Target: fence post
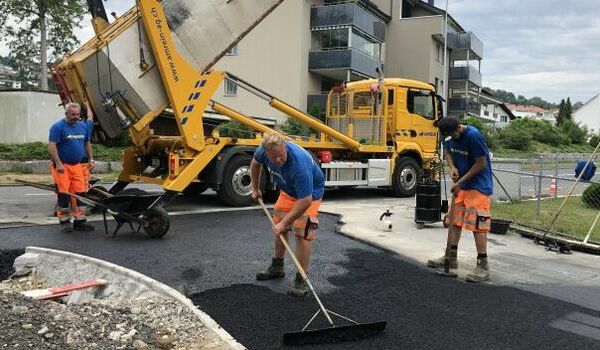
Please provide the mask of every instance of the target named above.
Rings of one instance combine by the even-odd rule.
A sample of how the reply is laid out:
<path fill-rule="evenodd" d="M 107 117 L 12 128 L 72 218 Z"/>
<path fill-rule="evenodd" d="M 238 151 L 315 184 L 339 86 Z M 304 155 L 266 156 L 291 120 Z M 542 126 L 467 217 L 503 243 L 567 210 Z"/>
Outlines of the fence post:
<path fill-rule="evenodd" d="M 540 154 L 539 161 L 539 171 L 537 191 L 536 215 L 536 216 L 539 221 L 540 217 L 540 208 L 541 202 L 542 182 L 543 161 L 543 159 L 541 155 Z"/>
<path fill-rule="evenodd" d="M 558 194 L 558 187 L 559 189 L 558 183 L 558 179 L 559 161 L 559 153 L 555 153 L 556 162 L 555 167 L 555 186 L 554 197 L 557 198 Z"/>

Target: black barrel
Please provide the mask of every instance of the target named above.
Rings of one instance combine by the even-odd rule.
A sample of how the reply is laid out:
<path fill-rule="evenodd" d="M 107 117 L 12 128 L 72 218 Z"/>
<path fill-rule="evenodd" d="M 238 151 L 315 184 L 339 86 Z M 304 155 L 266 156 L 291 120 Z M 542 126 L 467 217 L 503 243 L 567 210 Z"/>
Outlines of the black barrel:
<path fill-rule="evenodd" d="M 415 222 L 436 222 L 441 221 L 441 187 L 439 181 L 429 181 L 424 183 L 420 183 L 417 188 L 416 195 Z"/>

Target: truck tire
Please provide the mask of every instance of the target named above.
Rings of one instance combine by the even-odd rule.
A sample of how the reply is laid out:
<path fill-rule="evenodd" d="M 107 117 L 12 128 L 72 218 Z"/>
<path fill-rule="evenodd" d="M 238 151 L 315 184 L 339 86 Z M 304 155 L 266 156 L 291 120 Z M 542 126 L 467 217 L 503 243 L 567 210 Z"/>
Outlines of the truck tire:
<path fill-rule="evenodd" d="M 249 154 L 240 154 L 231 158 L 226 165 L 224 169 L 223 178 L 221 185 L 217 193 L 220 199 L 229 205 L 238 207 L 247 206 L 253 203 L 251 196 L 251 189 L 250 184 L 251 180 L 250 173 L 250 165 L 252 158 Z"/>
<path fill-rule="evenodd" d="M 421 179 L 421 168 L 417 161 L 410 157 L 402 157 L 397 161 L 393 175 L 392 184 L 392 194 L 397 197 L 409 197 L 415 195 L 417 186 Z"/>
<path fill-rule="evenodd" d="M 199 182 L 191 182 L 182 192 L 183 194 L 188 197 L 195 197 L 205 192 L 209 187 L 209 185 L 205 183 Z"/>

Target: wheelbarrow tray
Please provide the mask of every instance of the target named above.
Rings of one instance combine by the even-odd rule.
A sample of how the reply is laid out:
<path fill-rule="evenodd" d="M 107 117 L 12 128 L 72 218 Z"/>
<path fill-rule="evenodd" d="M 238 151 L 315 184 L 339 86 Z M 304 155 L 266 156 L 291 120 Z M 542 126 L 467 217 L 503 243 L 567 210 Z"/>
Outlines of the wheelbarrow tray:
<path fill-rule="evenodd" d="M 100 203 L 110 211 L 121 213 L 126 213 L 132 215 L 137 215 L 141 214 L 151 206 L 162 194 L 152 194 L 148 193 L 146 194 L 128 194 L 118 195 L 100 200 Z"/>

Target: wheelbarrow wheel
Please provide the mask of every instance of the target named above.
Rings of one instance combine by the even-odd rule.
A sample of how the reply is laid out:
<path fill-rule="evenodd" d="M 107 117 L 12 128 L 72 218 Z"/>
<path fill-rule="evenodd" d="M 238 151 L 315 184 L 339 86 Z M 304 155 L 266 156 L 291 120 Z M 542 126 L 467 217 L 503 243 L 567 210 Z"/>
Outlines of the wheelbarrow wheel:
<path fill-rule="evenodd" d="M 147 210 L 144 214 L 144 219 L 146 223 L 143 226 L 144 230 L 149 237 L 154 238 L 159 238 L 165 235 L 168 231 L 170 227 L 170 222 L 168 212 L 164 208 L 160 207 L 154 207 Z"/>

